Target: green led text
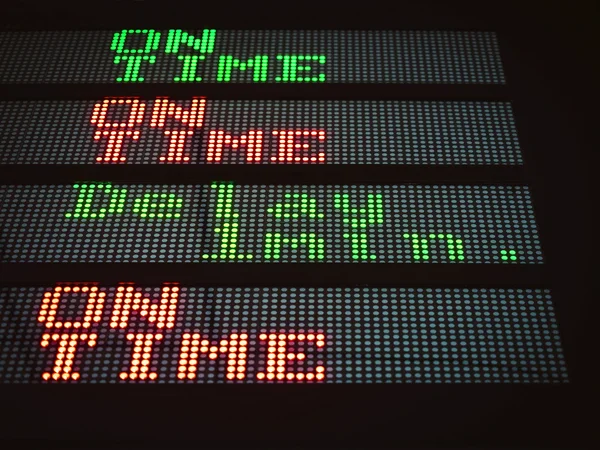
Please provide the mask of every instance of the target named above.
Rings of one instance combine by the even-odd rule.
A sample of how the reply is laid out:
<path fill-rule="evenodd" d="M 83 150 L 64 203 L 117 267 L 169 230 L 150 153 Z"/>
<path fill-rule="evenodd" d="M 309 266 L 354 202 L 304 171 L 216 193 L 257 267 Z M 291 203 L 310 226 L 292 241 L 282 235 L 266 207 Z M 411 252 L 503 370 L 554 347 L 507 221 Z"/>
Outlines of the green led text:
<path fill-rule="evenodd" d="M 120 76 L 116 77 L 116 81 L 125 83 L 140 82 L 155 82 L 160 81 L 143 74 L 148 72 L 149 66 L 155 65 L 157 73 L 163 73 L 173 67 L 178 67 L 178 73 L 173 73 L 171 81 L 180 83 L 191 82 L 213 82 L 226 83 L 230 82 L 321 83 L 326 81 L 326 75 L 322 72 L 327 59 L 325 55 L 315 54 L 280 54 L 270 55 L 262 54 L 246 57 L 215 52 L 218 34 L 216 29 L 204 29 L 196 36 L 179 29 L 172 29 L 164 33 L 151 29 L 127 29 L 114 33 L 110 47 L 115 54 L 113 64 L 124 67 Z"/>
<path fill-rule="evenodd" d="M 81 219 L 104 219 L 108 214 L 115 215 L 133 213 L 144 219 L 176 219 L 181 217 L 180 211 L 183 206 L 183 199 L 171 193 L 145 193 L 132 200 L 128 198 L 128 188 L 115 188 L 109 183 L 85 183 L 72 186 L 79 191 L 74 209 L 64 214 L 66 218 Z"/>
<path fill-rule="evenodd" d="M 439 240 L 445 241 L 446 243 L 448 255 L 448 259 L 453 260 L 464 260 L 463 241 L 454 237 L 452 234 L 434 234 L 434 233 L 423 235 L 407 233 L 403 234 L 403 238 L 411 240 L 413 252 L 413 258 L 416 260 L 429 260 L 429 245 L 430 241 Z"/>
<path fill-rule="evenodd" d="M 216 191 L 217 200 L 215 211 L 215 220 L 219 225 L 213 230 L 216 234 L 220 235 L 221 239 L 218 252 L 216 253 L 203 255 L 204 259 L 251 259 L 252 255 L 239 254 L 237 249 L 238 245 L 239 220 L 239 215 L 233 208 L 234 194 L 234 185 L 229 183 L 214 183 L 210 187 Z"/>
<path fill-rule="evenodd" d="M 302 253 L 301 259 L 312 261 L 331 260 L 331 252 L 344 253 L 347 260 L 359 262 L 389 260 L 389 245 L 408 253 L 404 256 L 416 262 L 444 259 L 455 262 L 466 260 L 464 240 L 454 233 L 419 230 L 399 231 L 398 235 L 387 235 L 399 222 L 390 222 L 396 213 L 386 203 L 385 194 L 369 192 L 342 192 L 333 187 L 326 195 L 304 187 L 301 192 L 285 189 L 274 198 L 265 198 L 263 194 L 236 193 L 236 185 L 230 182 L 214 182 L 208 191 L 209 215 L 195 218 L 210 229 L 202 233 L 203 239 L 190 241 L 187 245 L 205 247 L 201 259 L 212 261 L 268 261 L 289 260 L 288 253 Z M 108 182 L 75 183 L 73 200 L 64 213 L 64 219 L 83 221 L 101 220 L 120 215 L 136 216 L 140 221 L 186 219 L 197 207 L 186 203 L 189 197 L 166 191 L 125 186 L 114 186 Z M 515 249 L 497 249 L 497 261 L 515 262 L 520 259 Z M 386 254 L 382 254 L 381 242 L 388 242 Z"/>

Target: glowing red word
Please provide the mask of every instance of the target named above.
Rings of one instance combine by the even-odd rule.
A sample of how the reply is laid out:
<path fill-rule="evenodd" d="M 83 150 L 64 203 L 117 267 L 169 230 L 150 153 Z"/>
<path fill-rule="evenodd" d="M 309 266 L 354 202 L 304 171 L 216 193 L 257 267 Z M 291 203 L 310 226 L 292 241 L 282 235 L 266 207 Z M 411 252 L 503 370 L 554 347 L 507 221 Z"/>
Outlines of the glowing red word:
<path fill-rule="evenodd" d="M 128 97 L 112 97 L 95 104 L 90 121 L 97 129 L 94 135 L 95 140 L 105 140 L 104 154 L 95 158 L 98 163 L 122 163 L 127 161 L 123 150 L 126 140 L 139 141 L 147 110 L 152 110 L 148 124 L 150 128 L 161 129 L 164 135 L 170 139 L 167 152 L 159 157 L 161 163 L 188 163 L 191 159 L 186 149 L 195 132 L 202 127 L 206 108 L 206 99 L 202 97 L 193 97 L 188 108 L 184 108 L 166 97 L 156 97 L 150 109 L 142 99 Z M 283 163 L 325 163 L 325 152 L 319 151 L 310 153 L 310 141 L 325 142 L 325 131 L 312 129 L 273 130 L 270 134 L 278 139 L 278 153 L 270 158 L 270 162 Z M 225 130 L 207 130 L 206 163 L 220 163 L 225 149 L 236 151 L 245 147 L 247 163 L 261 163 L 263 158 L 263 130 L 249 130 L 237 136 Z"/>
<path fill-rule="evenodd" d="M 95 105 L 90 122 L 100 129 L 94 135 L 95 141 L 106 137 L 107 143 L 104 156 L 96 158 L 98 162 L 125 162 L 126 158 L 121 153 L 125 137 L 138 140 L 141 132 L 132 128 L 143 123 L 146 104 L 139 99 L 127 98 L 112 99 L 106 99 Z M 169 149 L 166 156 L 160 156 L 160 161 L 177 162 L 189 161 L 189 157 L 184 155 L 184 151 L 186 139 L 194 134 L 194 129 L 201 127 L 204 115 L 205 103 L 205 98 L 193 98 L 189 109 L 185 110 L 165 98 L 158 97 L 155 101 L 150 122 L 151 127 L 164 129 L 167 116 L 173 117 L 186 127 L 185 128 L 169 129 L 164 130 L 164 134 L 170 137 Z M 122 109 L 120 105 L 126 105 L 129 109 L 129 116 L 125 121 L 117 122 L 106 122 L 110 107 Z"/>
<path fill-rule="evenodd" d="M 80 285 L 55 286 L 52 290 L 45 292 L 37 319 L 49 332 L 42 334 L 41 347 L 49 347 L 51 342 L 57 344 L 57 350 L 51 370 L 42 374 L 43 380 L 79 380 L 82 375 L 74 370 L 77 347 L 84 343 L 89 347 L 96 346 L 99 335 L 106 336 L 99 329 L 102 319 L 107 295 L 93 283 L 84 283 Z M 163 285 L 158 301 L 148 298 L 131 283 L 120 283 L 112 299 L 112 309 L 109 322 L 111 330 L 128 330 L 125 339 L 133 347 L 127 368 L 117 375 L 122 380 L 156 380 L 159 376 L 158 372 L 152 370 L 152 363 L 156 349 L 175 325 L 179 303 L 179 288 L 174 282 Z M 310 345 L 318 349 L 325 347 L 325 336 L 320 333 L 281 333 L 260 333 L 258 340 L 266 343 L 266 367 L 255 375 L 258 380 L 301 381 L 320 381 L 325 379 L 325 367 L 318 365 L 312 371 L 291 370 L 292 365 L 295 369 L 300 369 L 306 357 L 305 348 Z M 177 373 L 178 380 L 196 380 L 200 357 L 205 354 L 209 360 L 226 359 L 227 363 L 225 378 L 229 380 L 245 380 L 248 359 L 249 337 L 247 333 L 232 333 L 218 342 L 212 342 L 198 332 L 186 332 L 181 335 Z M 64 295 L 86 295 L 86 303 L 82 318 L 75 320 L 63 320 L 57 317 Z M 73 305 L 66 305 L 69 311 Z M 132 325 L 133 314 L 136 320 Z M 132 326 L 139 330 L 131 331 Z"/>

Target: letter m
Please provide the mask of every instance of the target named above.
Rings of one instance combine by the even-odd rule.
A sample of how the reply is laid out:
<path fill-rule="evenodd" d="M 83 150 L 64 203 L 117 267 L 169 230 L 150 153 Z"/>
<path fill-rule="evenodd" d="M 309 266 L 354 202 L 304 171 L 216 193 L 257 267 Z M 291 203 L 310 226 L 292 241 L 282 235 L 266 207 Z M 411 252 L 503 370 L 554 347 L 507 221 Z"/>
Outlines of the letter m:
<path fill-rule="evenodd" d="M 253 74 L 252 80 L 255 82 L 267 82 L 268 62 L 268 55 L 258 55 L 245 61 L 245 62 L 228 55 L 223 55 L 219 57 L 217 76 L 217 82 L 227 82 L 231 81 L 231 75 L 234 68 L 241 71 L 252 70 Z"/>

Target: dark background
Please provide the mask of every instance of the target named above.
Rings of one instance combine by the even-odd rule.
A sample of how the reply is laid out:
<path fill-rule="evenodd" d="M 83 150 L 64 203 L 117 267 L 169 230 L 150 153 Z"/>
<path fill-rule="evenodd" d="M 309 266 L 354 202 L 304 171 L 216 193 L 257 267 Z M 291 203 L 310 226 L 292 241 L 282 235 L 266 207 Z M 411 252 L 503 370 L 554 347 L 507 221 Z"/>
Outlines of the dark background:
<path fill-rule="evenodd" d="M 477 29 L 499 31 L 508 85 L 508 95 L 513 101 L 520 138 L 525 153 L 527 182 L 531 185 L 548 265 L 544 278 L 553 290 L 571 379 L 569 386 L 490 385 L 456 386 L 377 385 L 369 386 L 187 386 L 165 387 L 139 386 L 1 386 L 0 393 L 3 411 L 0 423 L 0 436 L 10 448 L 326 448 L 592 448 L 592 427 L 597 425 L 597 370 L 593 370 L 598 354 L 592 307 L 598 297 L 592 290 L 592 265 L 595 260 L 592 214 L 599 201 L 592 193 L 592 133 L 597 134 L 596 87 L 597 73 L 597 2 L 340 2 L 197 2 L 103 1 L 64 4 L 24 2 L 3 5 L 0 22 L 16 28 L 53 29 L 141 27 L 214 28 L 347 29 Z M 301 87 L 297 92 L 310 98 L 309 87 Z M 0 96 L 11 88 L 0 85 Z"/>

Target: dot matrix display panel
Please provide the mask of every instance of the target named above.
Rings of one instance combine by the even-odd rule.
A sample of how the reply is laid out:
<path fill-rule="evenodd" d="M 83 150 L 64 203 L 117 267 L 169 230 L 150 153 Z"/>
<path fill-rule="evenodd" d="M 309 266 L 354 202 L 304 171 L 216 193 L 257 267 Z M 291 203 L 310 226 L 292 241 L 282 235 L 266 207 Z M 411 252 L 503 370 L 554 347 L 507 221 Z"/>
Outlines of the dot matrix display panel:
<path fill-rule="evenodd" d="M 126 29 L 108 31 L 50 31 L 0 32 L 0 83 L 10 84 L 45 83 L 322 83 L 414 83 L 440 84 L 505 84 L 496 34 L 492 32 L 466 31 L 351 31 L 211 30 L 179 30 Z"/>
<path fill-rule="evenodd" d="M 0 187 L 3 200 L 0 209 L 2 261 L 7 262 L 281 262 L 324 262 L 479 263 L 540 264 L 543 258 L 528 187 L 485 185 L 478 186 L 452 185 L 237 185 L 226 182 L 216 182 L 211 185 L 187 185 L 119 184 L 89 182 L 70 185 L 13 185 Z"/>
<path fill-rule="evenodd" d="M 538 289 L 346 288 L 240 288 L 181 287 L 172 283 L 148 288 L 126 283 L 103 287 L 92 282 L 41 287 L 0 288 L 0 382 L 25 383 L 401 383 L 560 383 L 568 381 L 550 291 Z"/>
<path fill-rule="evenodd" d="M 175 281 L 149 287 L 126 282 L 105 286 L 92 282 L 64 282 L 41 287 L 0 287 L 0 383 L 184 384 L 205 383 L 428 383 L 562 383 L 569 382 L 549 289 L 421 287 L 223 287 L 181 286 Z M 206 185 L 124 184 L 90 180 L 68 185 L 39 185 L 31 177 L 22 184 L 0 186 L 0 263 L 120 263 L 126 277 L 129 263 L 416 263 L 543 265 L 544 261 L 528 187 L 515 185 L 329 185 L 245 185 L 222 181 Z M 497 101 L 421 101 L 353 100 L 350 91 L 345 100 L 216 100 L 204 97 L 170 98 L 152 90 L 151 97 L 107 97 L 94 100 L 0 101 L 0 164 L 176 164 L 523 165 L 511 104 Z M 496 33 L 468 31 L 389 31 L 129 30 L 0 32 L 0 84 L 71 84 L 136 85 L 152 83 L 183 84 L 408 84 L 505 85 Z"/>
<path fill-rule="evenodd" d="M 522 158 L 511 106 L 508 102 L 374 101 L 356 101 L 212 100 L 199 97 L 186 100 L 175 100 L 164 97 L 145 99 L 126 97 L 113 97 L 94 101 L 18 101 L 0 102 L 0 163 L 7 164 L 352 164 L 400 164 L 522 165 Z"/>

